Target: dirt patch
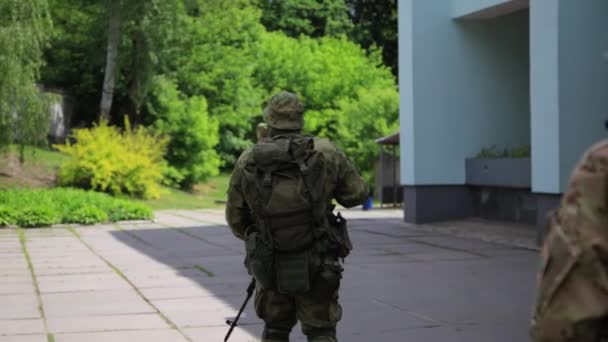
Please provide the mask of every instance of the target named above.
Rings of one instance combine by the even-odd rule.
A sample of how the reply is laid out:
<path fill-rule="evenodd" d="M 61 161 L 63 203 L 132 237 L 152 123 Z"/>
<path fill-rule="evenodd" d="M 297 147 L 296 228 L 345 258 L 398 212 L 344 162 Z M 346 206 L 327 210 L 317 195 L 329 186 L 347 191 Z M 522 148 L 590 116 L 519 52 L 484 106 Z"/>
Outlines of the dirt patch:
<path fill-rule="evenodd" d="M 36 162 L 26 160 L 22 165 L 16 153 L 12 152 L 7 152 L 9 153 L 0 154 L 0 188 L 19 187 L 48 187 L 53 186 L 56 182 L 57 169 L 46 166 Z"/>

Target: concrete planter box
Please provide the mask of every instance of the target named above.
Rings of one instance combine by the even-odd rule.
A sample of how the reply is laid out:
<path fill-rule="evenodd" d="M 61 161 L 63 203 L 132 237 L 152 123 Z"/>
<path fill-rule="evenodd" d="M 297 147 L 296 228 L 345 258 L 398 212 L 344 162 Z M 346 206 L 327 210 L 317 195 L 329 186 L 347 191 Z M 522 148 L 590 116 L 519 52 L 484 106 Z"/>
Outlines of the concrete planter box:
<path fill-rule="evenodd" d="M 521 188 L 531 188 L 531 162 L 530 158 L 466 158 L 466 181 L 467 185 L 482 186 Z"/>

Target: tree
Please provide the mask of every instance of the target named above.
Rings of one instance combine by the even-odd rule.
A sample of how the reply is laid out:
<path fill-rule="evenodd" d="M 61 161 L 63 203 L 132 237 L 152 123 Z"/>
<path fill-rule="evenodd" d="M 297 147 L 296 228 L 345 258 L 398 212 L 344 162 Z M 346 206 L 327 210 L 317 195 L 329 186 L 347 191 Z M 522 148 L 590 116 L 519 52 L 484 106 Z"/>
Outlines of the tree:
<path fill-rule="evenodd" d="M 180 0 L 148 0 L 146 1 L 128 1 L 123 7 L 123 12 L 126 19 L 123 21 L 120 64 L 122 69 L 120 82 L 118 88 L 119 104 L 117 110 L 121 113 L 129 113 L 132 122 L 136 125 L 145 121 L 146 110 L 145 105 L 148 100 L 148 95 L 154 76 L 175 71 L 175 62 L 184 47 L 186 24 L 186 14 L 184 2 Z"/>
<path fill-rule="evenodd" d="M 154 130 L 170 138 L 166 159 L 169 164 L 164 177 L 174 184 L 184 189 L 190 189 L 197 183 L 217 174 L 220 166 L 220 160 L 214 148 L 218 144 L 219 138 L 217 120 L 208 116 L 206 101 L 204 97 L 198 96 L 187 98 L 178 90 L 175 82 L 163 76 L 153 78 L 151 96 L 147 106 Z"/>
<path fill-rule="evenodd" d="M 250 134 L 254 125 L 252 119 L 261 111 L 260 104 L 262 95 L 251 76 L 257 61 L 258 47 L 261 35 L 265 30 L 259 22 L 260 12 L 249 0 L 198 0 L 187 6 L 186 30 L 180 33 L 184 38 L 178 47 L 180 53 L 175 54 L 174 71 L 166 71 L 175 74 L 179 90 L 187 97 L 200 96 L 206 97 L 210 116 L 218 120 L 220 133 L 222 137 L 217 147 L 225 168 L 231 168 L 241 151 L 251 144 Z"/>
<path fill-rule="evenodd" d="M 352 39 L 357 42 L 366 49 L 375 46 L 382 48 L 383 63 L 390 67 L 394 75 L 397 76 L 398 62 L 398 29 L 397 24 L 398 16 L 396 0 L 345 0 L 348 6 L 354 28 L 351 34 Z"/>
<path fill-rule="evenodd" d="M 5 146 L 11 143 L 26 144 L 39 144 L 45 142 L 48 129 L 48 101 L 42 94 L 37 84 L 39 77 L 39 70 L 43 63 L 42 52 L 48 40 L 52 23 L 48 11 L 48 4 L 46 0 L 5 0 L 0 2 L 0 69 L 0 126 L 0 146 Z"/>
<path fill-rule="evenodd" d="M 333 36 L 350 33 L 352 26 L 348 13 L 348 8 L 343 0 L 258 0 L 258 4 L 262 12 L 261 21 L 269 31 L 282 31 L 287 35 L 293 37 L 297 37 L 301 35 L 307 35 L 312 37 Z"/>
<path fill-rule="evenodd" d="M 108 34 L 108 39 L 106 55 L 106 62 L 102 92 L 99 115 L 100 121 L 110 121 L 110 112 L 112 105 L 112 101 L 114 92 L 118 53 L 118 49 L 120 40 L 121 12 L 122 10 L 121 6 L 122 0 L 111 0 L 109 25 Z"/>
<path fill-rule="evenodd" d="M 255 80 L 264 90 L 267 97 L 279 90 L 291 90 L 300 95 L 306 108 L 305 129 L 308 133 L 329 138 L 348 153 L 369 181 L 373 175 L 372 164 L 378 152 L 373 140 L 395 131 L 398 126 L 398 113 L 399 99 L 394 78 L 389 70 L 382 65 L 380 52 L 374 49 L 369 53 L 359 46 L 344 37 L 338 38 L 325 37 L 320 39 L 315 39 L 305 36 L 296 39 L 286 36 L 280 32 L 264 33 L 259 49 L 256 68 L 253 76 Z"/>
<path fill-rule="evenodd" d="M 104 78 L 105 54 L 100 52 L 100 46 L 107 45 L 108 11 L 104 1 L 92 0 L 48 0 L 50 13 L 53 20 L 53 28 L 49 45 L 44 52 L 45 64 L 41 70 L 41 82 L 48 87 L 64 90 L 78 100 L 77 105 L 71 119 L 72 123 L 78 125 L 91 123 L 98 120 L 99 108 L 101 93 L 101 86 Z"/>
<path fill-rule="evenodd" d="M 136 125 L 145 120 L 145 105 L 152 78 L 156 75 L 172 69 L 184 39 L 184 6 L 182 0 L 147 0 L 145 1 L 123 1 L 120 16 L 120 37 L 116 62 L 115 80 L 110 115 L 114 124 L 122 125 L 122 115 L 128 114 L 132 123 Z M 49 0 L 51 13 L 55 23 L 50 47 L 45 52 L 46 65 L 42 70 L 42 79 L 45 85 L 63 89 L 78 99 L 77 111 L 73 117 L 73 122 L 80 122 L 86 125 L 97 120 L 100 112 L 100 100 L 107 54 L 100 53 L 99 46 L 107 46 L 110 16 L 109 1 L 87 0 Z"/>

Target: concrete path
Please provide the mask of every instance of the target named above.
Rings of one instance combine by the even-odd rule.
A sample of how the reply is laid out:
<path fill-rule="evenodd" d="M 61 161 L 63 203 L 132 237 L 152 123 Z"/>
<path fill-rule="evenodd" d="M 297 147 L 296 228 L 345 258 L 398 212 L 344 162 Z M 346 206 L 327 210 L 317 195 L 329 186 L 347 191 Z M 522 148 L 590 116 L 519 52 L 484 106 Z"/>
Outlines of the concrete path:
<path fill-rule="evenodd" d="M 235 316 L 249 280 L 243 267 L 243 243 L 233 237 L 225 225 L 222 212 L 215 210 L 157 212 L 157 222 L 135 222 L 107 225 L 20 230 L 8 229 L 0 230 L 0 341 L 22 342 L 123 341 L 222 341 L 227 329 L 224 321 Z M 459 342 L 526 341 L 530 306 L 533 299 L 537 252 L 448 235 L 402 223 L 400 211 L 381 210 L 369 212 L 347 211 L 355 251 L 347 261 L 341 296 L 345 315 L 339 327 L 340 341 L 347 342 L 392 341 L 444 341 Z M 250 305 L 230 341 L 257 341 L 262 328 Z M 296 327 L 292 341 L 306 341 Z"/>

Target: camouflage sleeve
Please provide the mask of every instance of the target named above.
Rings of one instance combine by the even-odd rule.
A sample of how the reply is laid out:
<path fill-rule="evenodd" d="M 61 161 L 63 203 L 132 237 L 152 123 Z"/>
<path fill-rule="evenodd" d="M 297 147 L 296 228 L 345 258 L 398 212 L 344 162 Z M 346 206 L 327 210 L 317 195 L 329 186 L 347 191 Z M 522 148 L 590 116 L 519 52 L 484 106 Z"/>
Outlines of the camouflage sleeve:
<path fill-rule="evenodd" d="M 228 198 L 225 212 L 226 220 L 233 234 L 239 239 L 244 240 L 246 236 L 246 230 L 253 222 L 250 209 L 248 206 L 242 191 L 243 188 L 241 183 L 243 179 L 241 171 L 237 164 L 231 176 L 227 196 Z"/>
<path fill-rule="evenodd" d="M 337 183 L 334 193 L 334 197 L 340 205 L 349 208 L 363 203 L 368 195 L 368 188 L 366 183 L 362 178 L 356 168 L 343 152 L 338 151 L 337 156 L 337 165 L 338 169 L 337 176 Z"/>
<path fill-rule="evenodd" d="M 608 329 L 606 324 L 608 320 L 608 251 L 607 207 L 608 161 L 608 142 L 603 142 L 590 149 L 575 169 L 562 199 L 560 207 L 551 218 L 549 231 L 542 248 L 540 266 L 537 279 L 538 286 L 531 331 L 534 342 L 586 341 L 608 341 Z"/>

